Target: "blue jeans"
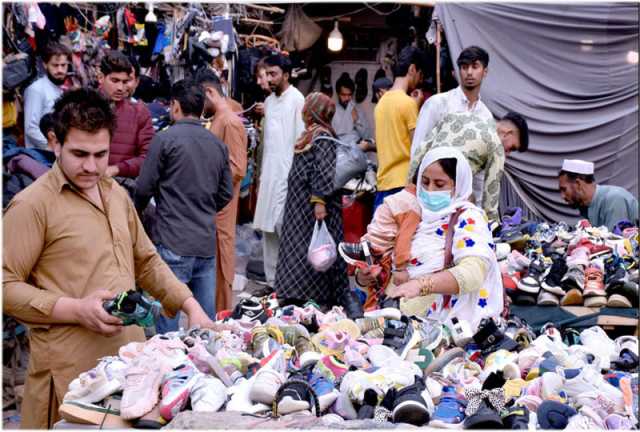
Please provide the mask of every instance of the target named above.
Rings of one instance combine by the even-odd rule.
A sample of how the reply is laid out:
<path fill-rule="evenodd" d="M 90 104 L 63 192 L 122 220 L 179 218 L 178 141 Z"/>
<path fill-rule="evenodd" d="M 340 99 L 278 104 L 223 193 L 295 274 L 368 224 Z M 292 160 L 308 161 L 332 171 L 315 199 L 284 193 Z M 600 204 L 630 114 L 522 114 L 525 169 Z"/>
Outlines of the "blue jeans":
<path fill-rule="evenodd" d="M 195 298 L 210 318 L 215 321 L 216 309 L 216 263 L 215 256 L 211 257 L 180 256 L 170 250 L 162 245 L 157 245 L 157 251 L 179 280 L 187 285 L 193 293 Z M 175 318 L 171 319 L 161 315 L 158 319 L 156 325 L 156 330 L 159 334 L 178 330 L 179 324 L 180 313 L 178 313 Z"/>
<path fill-rule="evenodd" d="M 377 207 L 381 205 L 386 197 L 394 194 L 399 192 L 405 188 L 402 187 L 398 187 L 400 188 L 396 188 L 384 191 L 380 191 L 376 192 L 375 198 L 373 206 L 373 212 L 374 214 L 377 208 Z"/>

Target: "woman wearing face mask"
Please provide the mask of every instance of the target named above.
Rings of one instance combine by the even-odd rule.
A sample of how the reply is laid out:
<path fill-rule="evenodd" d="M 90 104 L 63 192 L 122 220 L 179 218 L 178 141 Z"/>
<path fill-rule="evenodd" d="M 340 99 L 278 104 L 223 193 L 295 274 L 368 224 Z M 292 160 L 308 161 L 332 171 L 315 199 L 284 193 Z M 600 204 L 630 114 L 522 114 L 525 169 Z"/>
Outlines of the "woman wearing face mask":
<path fill-rule="evenodd" d="M 451 147 L 441 147 L 432 150 L 426 154 L 419 168 L 417 178 L 417 199 L 422 210 L 421 221 L 412 240 L 410 263 L 407 270 L 408 281 L 399 285 L 387 287 L 387 297 L 401 298 L 401 307 L 407 309 L 407 303 L 421 304 L 420 313 L 444 323 L 450 318 L 456 317 L 468 321 L 472 329 L 476 329 L 482 318 L 499 316 L 503 308 L 503 292 L 497 260 L 493 249 L 492 238 L 488 228 L 485 213 L 468 200 L 472 193 L 472 173 L 468 162 L 461 152 Z M 360 282 L 366 281 L 367 277 L 358 276 Z M 449 234 L 450 253 L 446 248 Z M 413 305 L 412 311 L 418 312 Z"/>

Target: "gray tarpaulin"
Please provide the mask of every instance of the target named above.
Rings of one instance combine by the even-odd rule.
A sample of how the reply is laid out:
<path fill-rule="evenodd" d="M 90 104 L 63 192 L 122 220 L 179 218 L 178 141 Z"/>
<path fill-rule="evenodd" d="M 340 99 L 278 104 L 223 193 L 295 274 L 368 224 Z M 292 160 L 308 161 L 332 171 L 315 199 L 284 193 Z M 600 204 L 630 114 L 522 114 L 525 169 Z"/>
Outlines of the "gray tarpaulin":
<path fill-rule="evenodd" d="M 490 56 L 489 73 L 482 86 L 481 97 L 493 114 L 499 116 L 510 110 L 518 111 L 527 118 L 530 131 L 530 147 L 527 153 L 513 153 L 507 160 L 502 203 L 528 203 L 531 211 L 545 219 L 575 221 L 578 213 L 565 206 L 558 192 L 557 175 L 564 158 L 589 160 L 595 162 L 597 183 L 619 185 L 638 195 L 638 177 L 638 5 L 631 3 L 554 4 L 442 3 L 436 6 L 436 13 L 442 23 L 454 61 L 465 46 L 477 45 L 487 50 Z"/>

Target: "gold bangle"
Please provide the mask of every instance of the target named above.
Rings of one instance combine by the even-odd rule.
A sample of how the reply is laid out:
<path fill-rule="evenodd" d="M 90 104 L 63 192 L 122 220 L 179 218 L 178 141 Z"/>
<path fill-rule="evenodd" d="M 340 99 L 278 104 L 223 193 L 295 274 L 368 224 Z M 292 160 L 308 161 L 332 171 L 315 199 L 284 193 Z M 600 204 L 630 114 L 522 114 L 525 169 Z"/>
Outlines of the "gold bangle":
<path fill-rule="evenodd" d="M 431 276 L 426 276 L 419 279 L 421 286 L 420 295 L 422 296 L 426 296 L 432 293 L 433 289 L 433 280 Z"/>

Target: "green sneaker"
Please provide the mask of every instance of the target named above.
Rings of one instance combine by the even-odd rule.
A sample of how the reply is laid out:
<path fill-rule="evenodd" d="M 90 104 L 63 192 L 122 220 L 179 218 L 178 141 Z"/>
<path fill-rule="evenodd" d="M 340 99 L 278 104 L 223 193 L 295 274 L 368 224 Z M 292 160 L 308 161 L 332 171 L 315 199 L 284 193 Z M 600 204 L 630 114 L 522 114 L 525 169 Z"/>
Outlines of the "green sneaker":
<path fill-rule="evenodd" d="M 131 290 L 118 294 L 114 299 L 103 302 L 104 309 L 110 314 L 122 319 L 125 326 L 132 325 L 137 325 L 141 327 L 150 327 L 155 325 L 155 321 L 159 315 L 162 309 L 162 305 L 157 301 L 151 300 L 142 295 L 142 293 L 134 290 Z"/>

